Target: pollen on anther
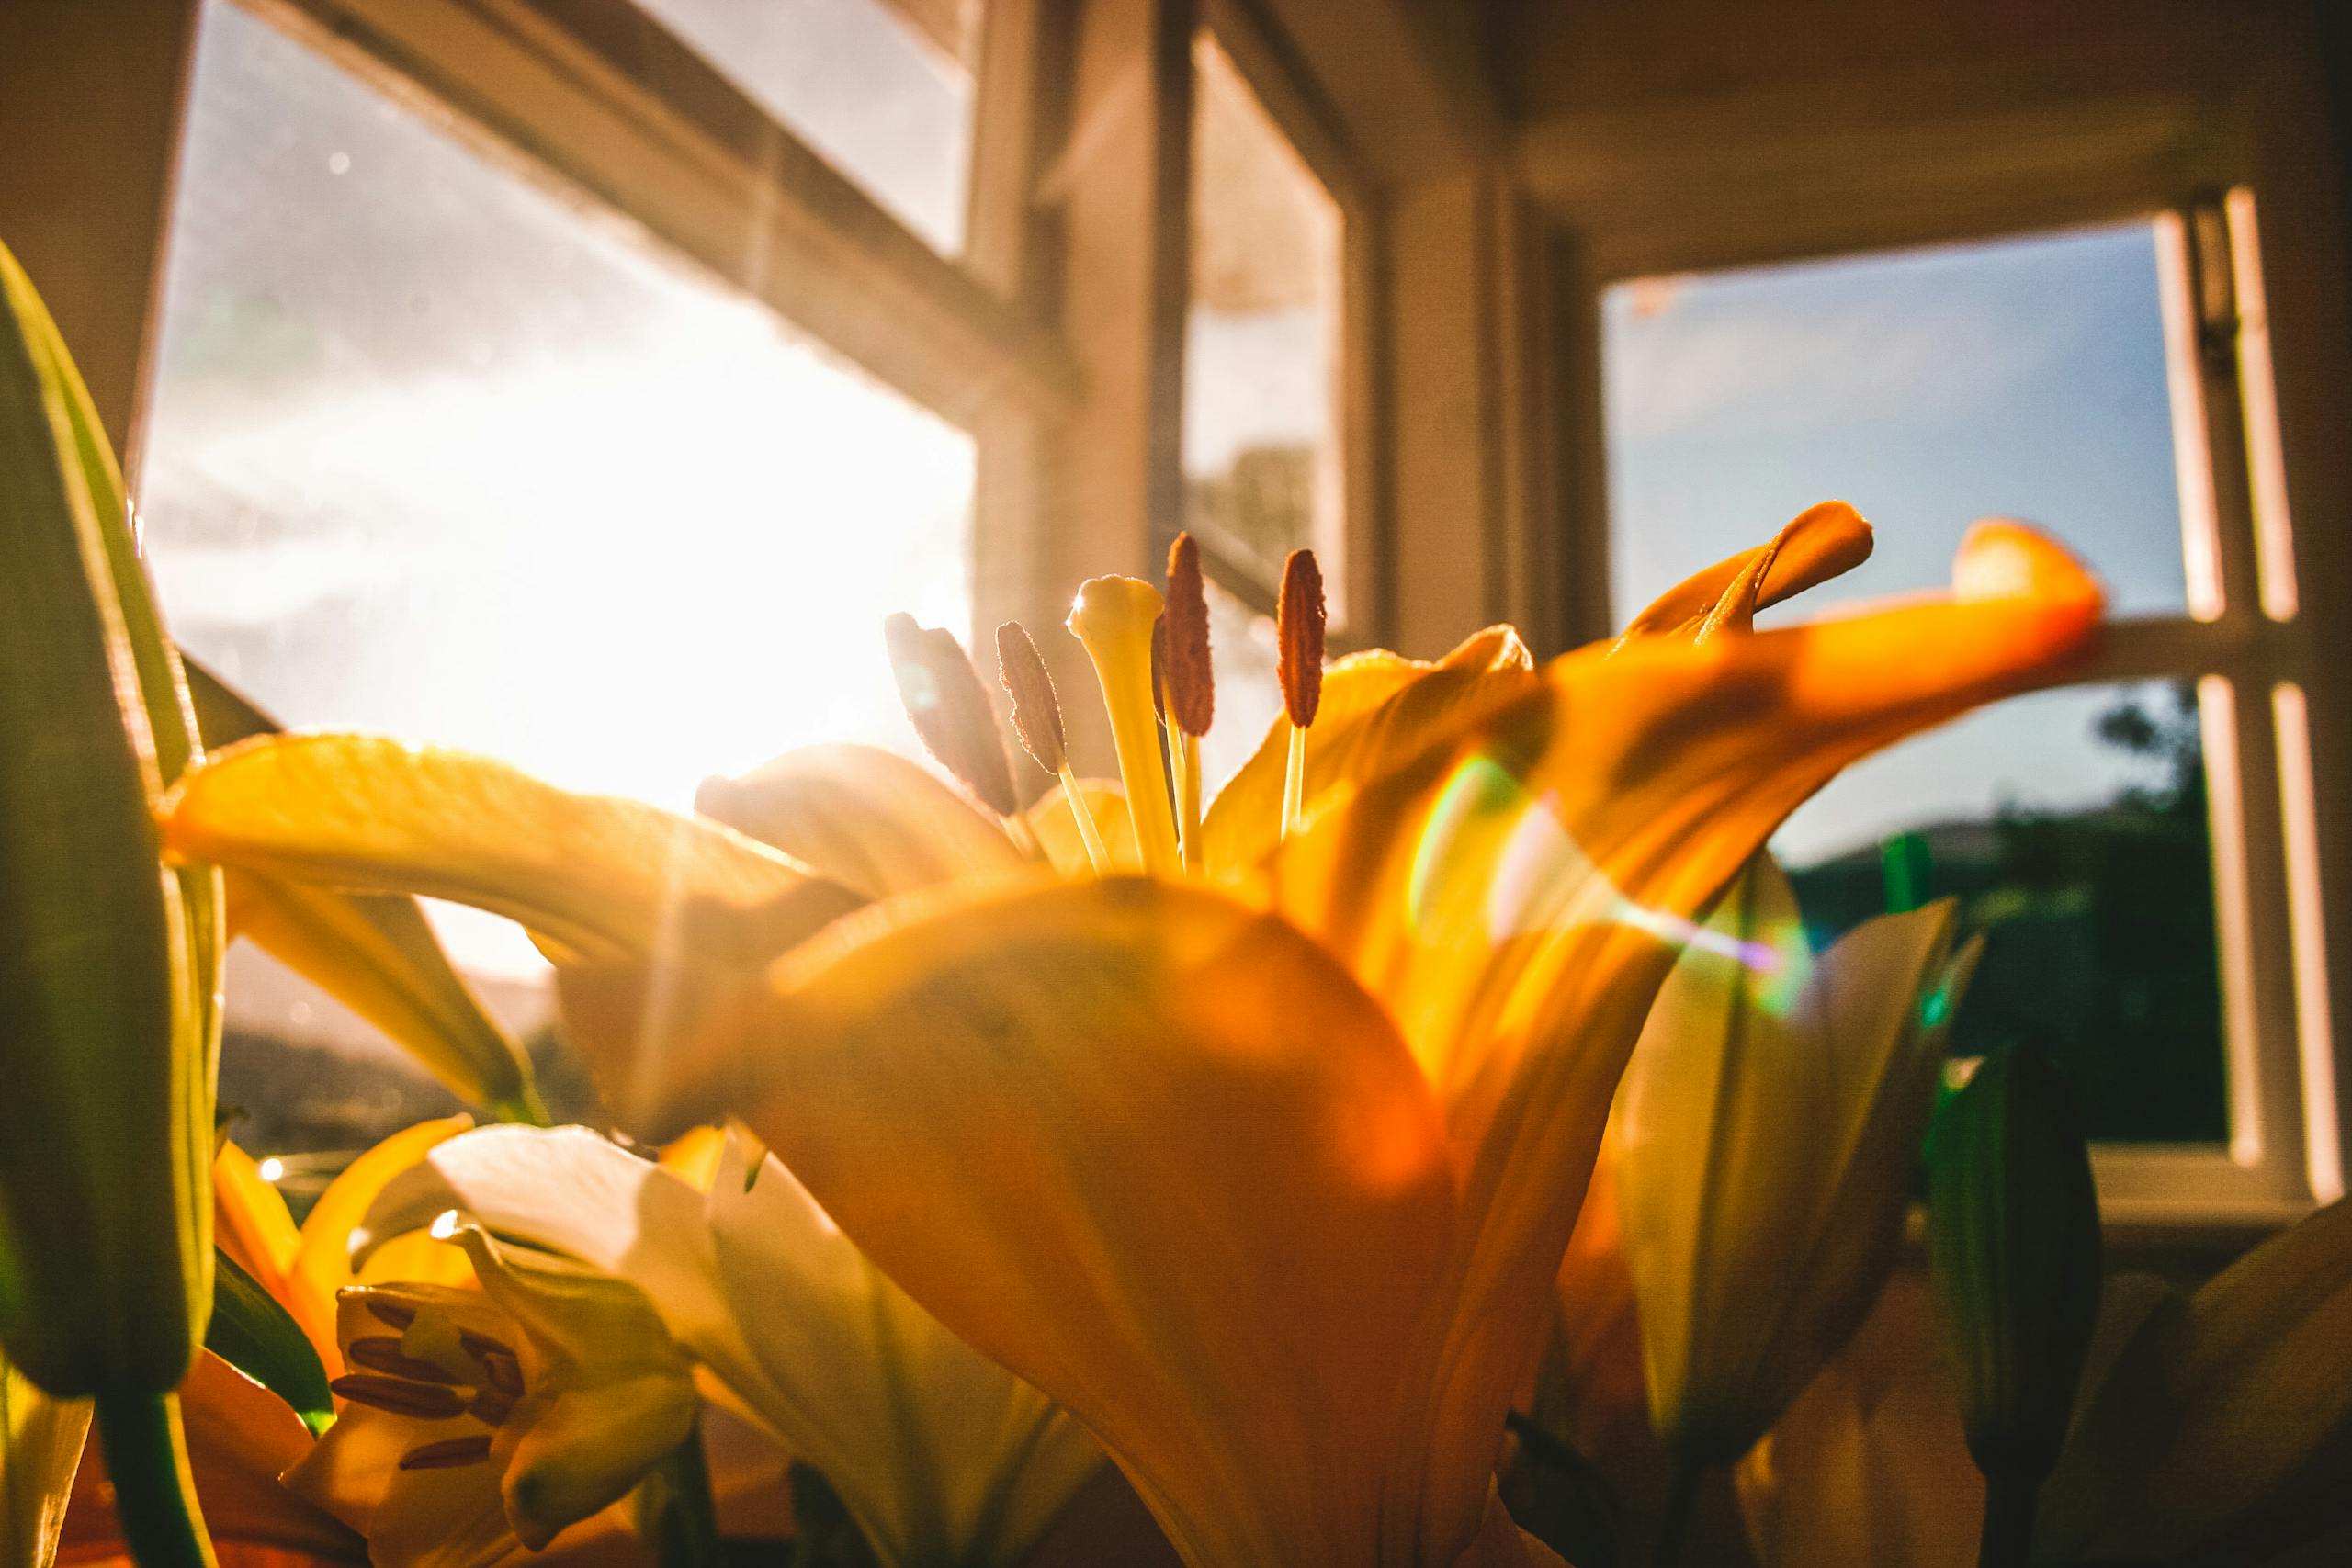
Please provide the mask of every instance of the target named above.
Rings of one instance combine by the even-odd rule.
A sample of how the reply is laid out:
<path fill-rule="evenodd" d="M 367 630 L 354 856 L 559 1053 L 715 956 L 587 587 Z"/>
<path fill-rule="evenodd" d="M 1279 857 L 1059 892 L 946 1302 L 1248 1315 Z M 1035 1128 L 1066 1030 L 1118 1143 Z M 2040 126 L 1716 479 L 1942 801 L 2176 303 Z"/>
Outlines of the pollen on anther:
<path fill-rule="evenodd" d="M 1286 560 L 1278 608 L 1278 673 L 1288 716 L 1295 727 L 1311 726 L 1319 705 L 1327 627 L 1327 607 L 1319 566 L 1310 549 L 1293 550 Z"/>
<path fill-rule="evenodd" d="M 886 618 L 884 629 L 888 656 L 908 716 L 927 750 L 978 799 L 1000 815 L 1011 815 L 1019 808 L 997 713 L 968 655 L 955 636 L 944 628 L 926 628 L 902 612 Z"/>
<path fill-rule="evenodd" d="M 492 1439 L 486 1434 L 446 1439 L 423 1445 L 402 1454 L 398 1466 L 403 1471 L 456 1468 L 479 1462 L 489 1458 Z"/>
<path fill-rule="evenodd" d="M 1165 616 L 1167 702 L 1176 727 L 1193 737 L 1204 735 L 1210 729 L 1214 709 L 1214 688 L 1207 605 L 1197 543 L 1189 533 L 1181 533 L 1170 548 Z"/>
<path fill-rule="evenodd" d="M 1066 759 L 1066 732 L 1054 682 L 1029 633 L 1016 621 L 1002 623 L 996 631 L 1001 682 L 1012 703 L 1012 725 L 1023 748 L 1048 774 L 1059 773 Z"/>
<path fill-rule="evenodd" d="M 441 1384 L 424 1383 L 372 1373 L 353 1373 L 332 1380 L 330 1389 L 337 1396 L 356 1404 L 414 1418 L 435 1419 L 462 1414 L 467 1402 L 455 1389 Z"/>

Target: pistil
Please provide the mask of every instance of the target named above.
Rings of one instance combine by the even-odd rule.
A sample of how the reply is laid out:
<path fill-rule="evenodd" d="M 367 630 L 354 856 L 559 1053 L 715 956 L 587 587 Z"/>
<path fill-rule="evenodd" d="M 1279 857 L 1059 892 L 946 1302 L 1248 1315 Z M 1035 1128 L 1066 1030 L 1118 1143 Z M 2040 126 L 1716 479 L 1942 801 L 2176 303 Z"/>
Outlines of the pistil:
<path fill-rule="evenodd" d="M 1290 728 L 1281 833 L 1286 839 L 1296 830 L 1302 812 L 1306 762 L 1306 733 L 1319 708 L 1328 613 L 1319 567 L 1311 550 L 1294 550 L 1286 560 L 1278 608 L 1278 672 Z"/>
<path fill-rule="evenodd" d="M 1079 590 L 1067 626 L 1087 649 L 1102 687 L 1136 835 L 1147 872 L 1162 876 L 1175 874 L 1180 865 L 1176 833 L 1154 720 L 1151 668 L 1152 629 L 1162 610 L 1162 595 L 1149 584 L 1129 577 L 1107 576 L 1091 580 Z"/>

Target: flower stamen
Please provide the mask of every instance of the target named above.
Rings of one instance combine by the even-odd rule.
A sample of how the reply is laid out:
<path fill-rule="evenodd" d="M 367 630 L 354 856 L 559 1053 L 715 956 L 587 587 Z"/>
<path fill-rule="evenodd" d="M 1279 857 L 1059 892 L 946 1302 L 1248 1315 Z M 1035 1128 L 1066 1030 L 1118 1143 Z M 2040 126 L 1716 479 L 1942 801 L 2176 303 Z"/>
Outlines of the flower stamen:
<path fill-rule="evenodd" d="M 1069 765 L 1062 715 L 1053 681 L 1031 637 L 1018 622 L 1007 621 L 998 627 L 996 637 L 1000 663 L 1000 681 L 1013 704 L 1012 719 L 1015 734 L 1024 750 L 1046 772 L 1058 775 L 1091 864 L 1098 874 L 1107 872 L 1108 857 L 1089 806 Z"/>
<path fill-rule="evenodd" d="M 378 1292 L 365 1291 L 357 1292 L 365 1308 L 379 1321 L 397 1330 L 404 1332 L 414 1323 L 417 1315 L 415 1309 L 401 1303 Z"/>
<path fill-rule="evenodd" d="M 1291 727 L 1281 830 L 1285 840 L 1296 829 L 1303 807 L 1306 732 L 1317 713 L 1322 683 L 1328 611 L 1319 566 L 1310 549 L 1293 550 L 1286 560 L 1277 613 L 1278 674 Z"/>
<path fill-rule="evenodd" d="M 355 1366 L 389 1376 L 433 1383 L 454 1384 L 460 1380 L 434 1362 L 404 1354 L 398 1339 L 383 1337 L 354 1339 L 345 1350 L 345 1359 Z"/>
<path fill-rule="evenodd" d="M 468 1402 L 453 1388 L 438 1383 L 423 1383 L 374 1374 L 359 1373 L 336 1378 L 328 1385 L 334 1393 L 353 1403 L 401 1416 L 424 1419 L 443 1418 L 462 1414 Z"/>
<path fill-rule="evenodd" d="M 1012 818 L 1019 811 L 1005 744 L 995 709 L 965 649 L 949 630 L 922 627 L 912 616 L 900 613 L 886 618 L 884 631 L 894 674 L 908 716 L 929 752 L 980 801 L 1001 817 Z"/>
<path fill-rule="evenodd" d="M 1210 729 L 1214 712 L 1214 686 L 1207 605 L 1197 542 L 1185 531 L 1173 541 L 1168 561 L 1163 680 L 1183 861 L 1197 869 L 1202 813 L 1199 739 Z"/>
<path fill-rule="evenodd" d="M 487 1434 L 446 1439 L 425 1444 L 403 1453 L 398 1467 L 404 1471 L 457 1468 L 480 1462 L 489 1458 L 493 1441 Z"/>

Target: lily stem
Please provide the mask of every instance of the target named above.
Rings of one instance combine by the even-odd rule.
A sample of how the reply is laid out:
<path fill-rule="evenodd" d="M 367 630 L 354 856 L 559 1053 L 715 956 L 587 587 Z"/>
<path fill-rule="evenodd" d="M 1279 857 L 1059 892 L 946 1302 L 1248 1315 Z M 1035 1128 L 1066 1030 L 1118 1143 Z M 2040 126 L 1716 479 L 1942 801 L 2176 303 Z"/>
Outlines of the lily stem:
<path fill-rule="evenodd" d="M 116 1498 L 119 1525 L 137 1568 L 216 1568 L 214 1555 L 198 1510 L 175 1393 L 99 1395 L 95 1404 L 96 1422 Z"/>
<path fill-rule="evenodd" d="M 1986 1473 L 1985 1501 L 1980 1541 L 1979 1568 L 2024 1568 L 2029 1563 L 2038 1501 L 2039 1481 L 2007 1471 L 1993 1471 Z"/>
<path fill-rule="evenodd" d="M 661 1568 L 720 1568 L 723 1559 L 708 1470 L 698 1424 L 651 1475 L 652 1519 L 644 1522 L 644 1532 L 654 1539 Z"/>
<path fill-rule="evenodd" d="M 1652 1559 L 1653 1568 L 1676 1568 L 1681 1558 L 1697 1495 L 1706 1467 L 1678 1457 Z"/>

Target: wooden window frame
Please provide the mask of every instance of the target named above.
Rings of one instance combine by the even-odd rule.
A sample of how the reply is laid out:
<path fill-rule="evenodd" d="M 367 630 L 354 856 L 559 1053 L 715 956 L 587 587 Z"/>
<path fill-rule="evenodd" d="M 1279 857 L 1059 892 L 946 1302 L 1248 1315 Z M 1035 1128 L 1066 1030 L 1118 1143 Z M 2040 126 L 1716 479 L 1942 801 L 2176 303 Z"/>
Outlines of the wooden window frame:
<path fill-rule="evenodd" d="M 1538 265 L 1552 309 L 1543 356 L 1555 369 L 1553 470 L 1566 476 L 1550 519 L 1564 547 L 1550 592 L 1572 642 L 1609 631 L 1607 452 L 1601 420 L 1600 291 L 1620 279 L 2011 236 L 2124 220 L 2155 220 L 2174 305 L 2167 310 L 2185 529 L 2210 541 L 2210 568 L 2190 561 L 2192 615 L 2115 623 L 2085 681 L 2192 677 L 2201 682 L 2232 1120 L 2227 1147 L 2100 1145 L 2093 1154 L 2109 1225 L 2159 1238 L 2259 1231 L 2344 1191 L 2346 1044 L 2330 1023 L 2329 994 L 2344 995 L 2346 909 L 2346 842 L 2324 806 L 2347 799 L 2337 750 L 2352 689 L 2310 597 L 2346 583 L 2346 541 L 2316 521 L 2340 511 L 2350 474 L 2319 433 L 2343 411 L 2323 382 L 2344 347 L 2323 333 L 2343 321 L 2342 281 L 2312 187 L 2325 162 L 2298 140 L 2322 123 L 2309 85 L 2282 66 L 2270 85 L 2305 113 L 2245 95 L 2222 102 L 2188 83 L 2133 80 L 2128 68 L 2092 59 L 2052 90 L 1988 103 L 1975 76 L 1887 84 L 1888 104 L 1844 106 L 1828 119 L 1804 94 L 1589 116 L 1526 129 L 1510 154 L 1544 231 Z M 2306 341 L 2273 344 L 2259 310 L 2285 292 L 2313 319 Z M 2248 188 L 2287 217 L 2293 237 L 2256 252 Z M 2278 584 L 2302 583 L 2302 613 L 2289 615 Z M 2289 500 L 2307 523 L 2284 552 Z"/>
<path fill-rule="evenodd" d="M 1202 0 L 1196 28 L 1216 42 L 1339 213 L 1341 228 L 1339 311 L 1340 359 L 1333 388 L 1334 438 L 1339 442 L 1342 496 L 1339 599 L 1345 611 L 1333 616 L 1329 634 L 1335 649 L 1345 650 L 1377 641 L 1386 588 L 1380 474 L 1372 437 L 1377 402 L 1376 216 L 1370 184 L 1313 76 L 1274 22 L 1245 0 Z M 1259 615 L 1273 616 L 1280 584 L 1201 539 L 1205 571 L 1219 586 Z"/>

